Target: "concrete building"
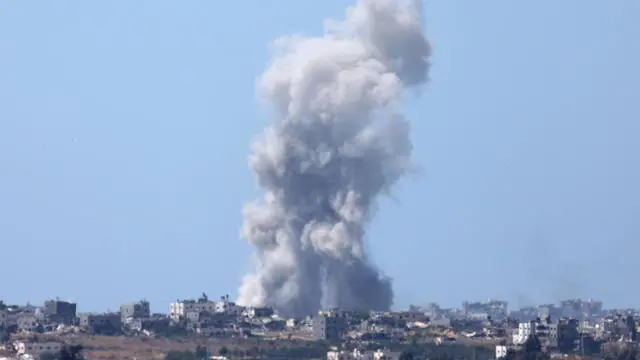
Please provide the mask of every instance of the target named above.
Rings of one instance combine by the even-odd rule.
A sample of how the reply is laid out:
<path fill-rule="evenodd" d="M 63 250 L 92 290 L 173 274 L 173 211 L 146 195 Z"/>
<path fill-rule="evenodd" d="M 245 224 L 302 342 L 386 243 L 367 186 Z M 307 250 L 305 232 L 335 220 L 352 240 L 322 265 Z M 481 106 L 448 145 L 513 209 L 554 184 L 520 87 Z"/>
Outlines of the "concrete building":
<path fill-rule="evenodd" d="M 342 340 L 347 330 L 347 323 L 344 317 L 337 313 L 321 313 L 313 318 L 312 325 L 312 335 L 315 340 L 322 340 L 337 341 Z"/>
<path fill-rule="evenodd" d="M 496 345 L 495 350 L 495 358 L 498 359 L 502 359 L 506 357 L 509 351 L 509 350 L 516 351 L 520 348 L 516 346 Z"/>
<path fill-rule="evenodd" d="M 0 309 L 0 329 L 2 329 L 6 328 L 7 324 L 8 309 Z"/>
<path fill-rule="evenodd" d="M 450 327 L 451 325 L 451 319 L 446 317 L 441 316 L 437 316 L 439 317 L 431 318 L 428 323 L 434 326 L 446 327 Z"/>
<path fill-rule="evenodd" d="M 518 324 L 518 329 L 513 334 L 512 340 L 514 345 L 522 345 L 528 340 L 530 336 L 537 336 L 540 342 L 543 347 L 555 347 L 557 344 L 557 324 L 552 324 L 549 317 L 545 319 L 538 319 L 528 322 L 522 322 Z"/>
<path fill-rule="evenodd" d="M 240 315 L 245 309 L 244 307 L 239 306 L 233 302 L 229 301 L 228 298 L 226 298 L 215 302 L 215 312 L 218 313 L 223 313 L 236 315 Z"/>
<path fill-rule="evenodd" d="M 81 314 L 78 318 L 78 323 L 80 327 L 94 334 L 114 335 L 120 333 L 122 325 L 121 316 L 119 313 L 115 313 L 93 314 L 89 313 L 87 314 Z"/>
<path fill-rule="evenodd" d="M 363 351 L 357 348 L 350 351 L 340 350 L 334 349 L 328 351 L 326 356 L 327 360 L 400 360 L 401 352 L 386 350 L 388 349 L 380 349 L 373 351 Z"/>
<path fill-rule="evenodd" d="M 228 300 L 228 297 L 222 297 L 221 300 L 215 301 L 210 301 L 207 297 L 203 297 L 197 300 L 181 300 L 169 304 L 169 317 L 174 321 L 178 321 L 186 318 L 187 314 L 193 312 L 213 314 L 214 313 L 221 313 L 239 315 L 243 312 L 244 308 Z"/>
<path fill-rule="evenodd" d="M 561 318 L 554 324 L 549 327 L 549 346 L 556 349 L 562 353 L 569 353 L 579 348 L 580 334 L 579 325 L 579 321 L 576 319 Z"/>
<path fill-rule="evenodd" d="M 187 322 L 191 323 L 195 323 L 200 321 L 203 317 L 204 312 L 196 311 L 189 311 L 185 314 L 184 318 Z"/>
<path fill-rule="evenodd" d="M 121 305 L 120 310 L 121 317 L 122 319 L 122 323 L 125 323 L 133 319 L 150 319 L 151 315 L 150 305 L 148 301 L 143 300 L 136 303 L 130 304 Z"/>
<path fill-rule="evenodd" d="M 541 345 L 545 348 L 557 349 L 564 354 L 573 351 L 579 338 L 578 323 L 580 322 L 575 319 L 562 318 L 555 322 L 551 322 L 551 319 L 548 317 L 544 319 L 538 319 L 534 321 L 519 323 L 518 327 L 512 336 L 512 342 L 516 345 L 521 345 L 525 343 L 530 336 L 534 335 L 538 337 Z"/>
<path fill-rule="evenodd" d="M 518 324 L 518 327 L 512 336 L 512 343 L 515 345 L 520 345 L 524 344 L 531 335 L 535 333 L 535 322 L 522 322 Z"/>
<path fill-rule="evenodd" d="M 462 308 L 464 316 L 467 318 L 474 319 L 483 320 L 489 317 L 496 320 L 500 319 L 504 319 L 507 317 L 508 303 L 505 301 L 490 299 L 486 303 L 478 302 L 469 302 L 465 301 Z"/>
<path fill-rule="evenodd" d="M 274 310 L 271 308 L 265 307 L 259 308 L 261 307 L 248 307 L 242 311 L 242 316 L 244 316 L 251 319 L 255 318 L 266 317 L 272 316 L 274 314 Z"/>
<path fill-rule="evenodd" d="M 19 315 L 17 319 L 17 325 L 19 330 L 23 331 L 34 332 L 42 329 L 42 325 L 38 319 L 35 314 L 25 313 Z"/>
<path fill-rule="evenodd" d="M 57 300 L 48 300 L 44 302 L 43 313 L 46 319 L 50 322 L 71 325 L 75 323 L 76 317 L 76 304 L 69 302 Z"/>
<path fill-rule="evenodd" d="M 392 317 L 399 321 L 403 321 L 408 323 L 413 322 L 429 322 L 429 316 L 425 312 L 413 311 L 399 311 L 401 312 L 395 312 L 391 313 Z"/>
<path fill-rule="evenodd" d="M 177 321 L 185 318 L 187 313 L 191 312 L 195 312 L 216 313 L 216 302 L 201 299 L 199 300 L 189 300 L 177 301 L 170 304 L 169 312 L 169 316 L 172 320 Z"/>
<path fill-rule="evenodd" d="M 14 343 L 18 355 L 29 355 L 36 359 L 43 354 L 48 353 L 58 353 L 62 348 L 62 344 L 58 342 L 18 342 Z"/>
<path fill-rule="evenodd" d="M 0 311 L 0 326 L 5 329 L 15 327 L 17 327 L 18 323 L 18 318 L 20 317 L 21 313 L 18 308 L 7 308 Z"/>

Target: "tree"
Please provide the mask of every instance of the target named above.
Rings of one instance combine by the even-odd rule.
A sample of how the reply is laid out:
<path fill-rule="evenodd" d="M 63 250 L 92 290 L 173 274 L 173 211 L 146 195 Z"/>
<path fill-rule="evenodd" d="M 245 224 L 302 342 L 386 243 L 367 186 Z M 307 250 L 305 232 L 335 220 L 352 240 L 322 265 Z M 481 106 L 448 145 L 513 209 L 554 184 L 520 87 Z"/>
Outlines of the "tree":
<path fill-rule="evenodd" d="M 413 353 L 409 351 L 403 351 L 399 357 L 399 360 L 413 360 L 414 358 Z"/>
<path fill-rule="evenodd" d="M 38 360 L 58 360 L 58 356 L 55 353 L 48 352 L 41 354 L 38 358 Z"/>
<path fill-rule="evenodd" d="M 197 358 L 195 353 L 187 350 L 188 351 L 170 351 L 166 354 L 164 359 L 167 360 L 196 360 Z"/>
<path fill-rule="evenodd" d="M 411 346 L 414 348 L 418 347 L 418 335 L 413 335 L 415 336 L 412 336 L 411 342 Z"/>
<path fill-rule="evenodd" d="M 511 348 L 510 347 L 507 351 L 505 357 L 504 355 L 504 360 L 516 360 L 518 357 L 518 352 Z"/>
<path fill-rule="evenodd" d="M 59 354 L 59 360 L 80 360 L 84 359 L 81 353 L 83 349 L 82 345 L 72 345 L 70 346 L 63 346 Z"/>
<path fill-rule="evenodd" d="M 518 351 L 508 350 L 504 360 L 547 360 L 550 358 L 549 355 L 542 350 L 542 345 L 539 338 L 535 335 L 531 335 L 526 341 L 523 345 L 522 350 Z"/>
<path fill-rule="evenodd" d="M 219 349 L 218 354 L 221 356 L 225 356 L 229 354 L 229 351 L 227 347 L 223 346 L 223 347 Z"/>
<path fill-rule="evenodd" d="M 528 354 L 531 353 L 536 353 L 536 354 L 542 351 L 542 348 L 541 343 L 538 337 L 534 335 L 530 335 L 525 342 L 523 348 L 524 352 Z"/>
<path fill-rule="evenodd" d="M 206 347 L 198 345 L 196 348 L 195 353 L 195 355 L 196 359 L 200 360 L 207 359 L 208 357 L 208 350 Z"/>
<path fill-rule="evenodd" d="M 0 344 L 7 343 L 9 342 L 11 337 L 9 332 L 8 331 L 0 330 Z"/>
<path fill-rule="evenodd" d="M 524 360 L 540 360 L 543 354 L 542 350 L 542 346 L 539 338 L 535 335 L 530 335 L 524 344 L 523 349 L 523 356 Z"/>
<path fill-rule="evenodd" d="M 635 360 L 637 357 L 637 350 L 634 345 L 630 344 L 624 344 L 620 345 L 616 344 L 616 345 L 606 347 L 603 351 L 603 358 L 606 360 Z"/>
<path fill-rule="evenodd" d="M 240 357 L 243 353 L 243 351 L 236 347 L 234 347 L 231 353 L 233 357 Z"/>

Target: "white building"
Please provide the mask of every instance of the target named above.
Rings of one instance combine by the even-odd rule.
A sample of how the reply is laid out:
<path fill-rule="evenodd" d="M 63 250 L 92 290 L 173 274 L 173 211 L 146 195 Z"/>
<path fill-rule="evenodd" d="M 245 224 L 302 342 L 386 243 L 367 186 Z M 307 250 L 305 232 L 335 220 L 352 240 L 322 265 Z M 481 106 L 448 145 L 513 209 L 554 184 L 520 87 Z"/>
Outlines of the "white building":
<path fill-rule="evenodd" d="M 296 327 L 298 324 L 298 320 L 294 318 L 291 318 L 286 320 L 286 326 L 288 329 L 292 329 Z"/>
<path fill-rule="evenodd" d="M 517 345 L 521 345 L 525 343 L 528 338 L 535 332 L 535 323 L 527 322 L 519 323 L 517 331 L 513 333 L 512 338 L 513 344 Z"/>
<path fill-rule="evenodd" d="M 501 345 L 496 345 L 495 351 L 495 355 L 496 359 L 501 359 L 507 356 L 507 346 Z"/>
<path fill-rule="evenodd" d="M 170 303 L 169 310 L 169 316 L 172 320 L 176 320 L 176 321 L 185 316 L 184 302 L 177 301 L 179 302 L 174 302 Z"/>
<path fill-rule="evenodd" d="M 169 313 L 169 317 L 173 320 L 178 320 L 185 317 L 189 312 L 207 312 L 211 313 L 215 312 L 216 308 L 216 302 L 210 301 L 204 301 L 184 300 L 170 303 Z"/>
<path fill-rule="evenodd" d="M 399 352 L 394 352 L 387 350 L 379 349 L 375 351 L 362 351 L 355 349 L 350 352 L 342 350 L 343 351 L 338 351 L 337 349 L 333 349 L 327 353 L 327 360 L 399 360 L 401 353 Z"/>
<path fill-rule="evenodd" d="M 215 301 L 215 312 L 218 313 L 225 313 L 232 309 L 235 304 L 231 302 L 225 300 Z"/>
<path fill-rule="evenodd" d="M 62 347 L 62 344 L 58 342 L 15 342 L 14 345 L 17 351 L 17 355 L 29 355 L 36 358 L 45 353 L 56 353 L 60 351 Z"/>
<path fill-rule="evenodd" d="M 201 300 L 186 300 L 170 303 L 169 310 L 169 317 L 175 321 L 186 317 L 188 313 L 198 313 L 202 312 L 211 313 L 219 313 L 240 314 L 244 308 L 241 307 L 230 301 L 226 300 L 212 301 L 199 299 Z"/>
<path fill-rule="evenodd" d="M 238 315 L 242 313 L 245 309 L 244 307 L 240 306 L 235 303 L 228 300 L 221 300 L 216 302 L 215 312 L 218 313 L 225 313 L 229 314 Z"/>
<path fill-rule="evenodd" d="M 496 360 L 503 359 L 507 356 L 508 351 L 511 350 L 517 351 L 520 348 L 515 346 L 496 345 L 495 350 L 495 356 Z"/>
<path fill-rule="evenodd" d="M 327 352 L 327 360 L 373 360 L 373 352 L 362 352 L 356 348 L 351 352 L 343 350 L 339 351 L 335 349 Z"/>

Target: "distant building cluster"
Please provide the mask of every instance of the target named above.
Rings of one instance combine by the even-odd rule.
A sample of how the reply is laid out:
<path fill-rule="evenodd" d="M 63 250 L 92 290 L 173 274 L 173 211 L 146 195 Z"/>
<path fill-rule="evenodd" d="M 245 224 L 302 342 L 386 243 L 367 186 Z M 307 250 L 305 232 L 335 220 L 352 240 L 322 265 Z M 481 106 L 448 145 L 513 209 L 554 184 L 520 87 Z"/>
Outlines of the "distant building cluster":
<path fill-rule="evenodd" d="M 369 312 L 344 309 L 329 309 L 304 318 L 282 318 L 274 309 L 266 307 L 245 307 L 237 305 L 226 296 L 211 300 L 204 294 L 196 299 L 178 300 L 169 304 L 167 314 L 153 314 L 149 302 L 143 301 L 121 305 L 119 312 L 91 313 L 77 313 L 77 304 L 59 300 L 46 300 L 42 306 L 24 305 L 10 305 L 0 302 L 0 333 L 6 341 L 12 334 L 49 333 L 61 336 L 76 334 L 132 336 L 182 335 L 199 337 L 293 339 L 350 344 L 342 350 L 339 346 L 327 353 L 327 358 L 342 359 L 370 357 L 394 358 L 393 352 L 380 350 L 370 351 L 361 350 L 356 344 L 380 341 L 401 343 L 409 341 L 430 342 L 435 344 L 489 342 L 495 343 L 496 358 L 504 357 L 510 349 L 521 347 L 534 335 L 544 349 L 561 354 L 594 352 L 605 341 L 636 342 L 640 315 L 636 309 L 604 309 L 600 301 L 565 300 L 557 304 L 546 304 L 509 311 L 507 302 L 496 300 L 484 302 L 464 302 L 460 308 L 445 309 L 433 303 L 423 307 L 413 306 L 403 311 L 385 312 Z M 61 344 L 53 342 L 30 343 L 24 342 L 13 342 L 12 351 L 21 354 L 36 354 L 59 351 Z"/>

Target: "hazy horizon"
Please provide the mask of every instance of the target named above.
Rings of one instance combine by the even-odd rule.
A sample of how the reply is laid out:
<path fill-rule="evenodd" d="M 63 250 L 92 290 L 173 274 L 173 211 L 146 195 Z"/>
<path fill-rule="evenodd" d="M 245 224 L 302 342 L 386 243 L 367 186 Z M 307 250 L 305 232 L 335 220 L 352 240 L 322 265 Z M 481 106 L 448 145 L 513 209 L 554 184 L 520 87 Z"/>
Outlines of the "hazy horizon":
<path fill-rule="evenodd" d="M 39 303 L 55 297 L 77 301 L 80 311 L 101 311 L 146 297 L 154 311 L 165 311 L 170 301 L 199 296 L 204 290 L 212 299 L 227 293 L 235 299 L 244 274 L 250 272 L 250 246 L 240 236 L 243 206 L 261 195 L 248 165 L 251 144 L 271 120 L 254 91 L 257 77 L 268 67 L 270 42 L 284 35 L 320 35 L 325 18 L 341 19 L 355 1 L 337 0 L 309 3 L 273 0 L 267 8 L 252 0 L 229 2 L 118 1 L 103 3 L 72 1 L 63 4 L 8 2 L 0 13 L 0 214 L 1 261 L 6 271 L 0 297 L 10 303 Z M 635 220 L 640 210 L 639 171 L 632 160 L 640 151 L 640 108 L 635 89 L 640 80 L 640 3 L 581 1 L 516 3 L 505 0 L 464 5 L 442 0 L 431 0 L 424 7 L 426 33 L 433 46 L 429 83 L 419 96 L 409 91 L 401 109 L 410 123 L 413 158 L 422 171 L 400 181 L 390 197 L 382 200 L 367 234 L 366 249 L 375 264 L 393 279 L 396 308 L 436 301 L 446 307 L 459 306 L 465 300 L 505 299 L 513 308 L 522 304 L 555 302 L 567 298 L 596 298 L 609 308 L 640 307 L 640 290 L 625 285 L 634 281 L 640 227 Z"/>

